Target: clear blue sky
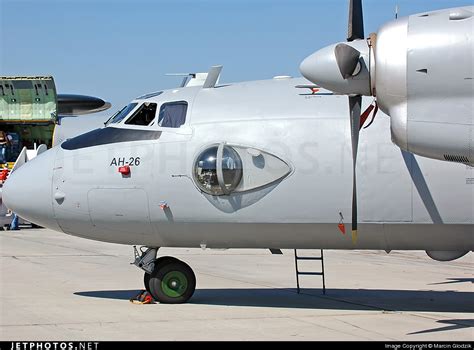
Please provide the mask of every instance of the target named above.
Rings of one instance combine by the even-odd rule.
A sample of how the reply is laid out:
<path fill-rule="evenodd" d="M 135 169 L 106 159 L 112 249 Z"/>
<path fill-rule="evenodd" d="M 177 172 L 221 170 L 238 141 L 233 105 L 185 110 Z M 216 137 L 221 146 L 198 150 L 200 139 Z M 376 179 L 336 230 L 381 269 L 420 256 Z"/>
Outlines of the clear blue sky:
<path fill-rule="evenodd" d="M 98 96 L 111 101 L 115 110 L 142 93 L 178 86 L 180 78 L 165 77 L 164 73 L 206 71 L 213 64 L 224 64 L 221 82 L 230 82 L 270 78 L 276 75 L 299 76 L 298 67 L 303 58 L 320 48 L 333 42 L 344 40 L 347 29 L 347 0 L 171 0 L 165 1 L 127 0 L 0 0 L 0 75 L 53 75 L 60 93 L 79 93 Z M 394 17 L 395 4 L 399 4 L 401 16 L 430 10 L 474 4 L 472 0 L 364 0 L 365 34 L 375 31 L 380 25 Z"/>

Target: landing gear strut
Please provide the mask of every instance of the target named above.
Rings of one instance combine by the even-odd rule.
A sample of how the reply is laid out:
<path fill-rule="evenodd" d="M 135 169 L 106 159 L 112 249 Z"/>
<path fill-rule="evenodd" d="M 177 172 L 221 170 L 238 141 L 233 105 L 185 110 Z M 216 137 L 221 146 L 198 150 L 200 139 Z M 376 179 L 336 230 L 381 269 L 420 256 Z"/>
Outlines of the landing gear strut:
<path fill-rule="evenodd" d="M 190 267 L 185 263 L 175 258 L 166 256 L 156 259 L 158 248 L 147 248 L 146 250 L 140 249 L 141 255 L 134 246 L 135 254 L 135 260 L 134 264 L 145 271 L 144 280 L 144 284 L 146 289 L 153 297 L 157 301 L 161 303 L 175 304 L 184 303 L 191 298 L 195 290 L 196 280 L 194 273 Z"/>

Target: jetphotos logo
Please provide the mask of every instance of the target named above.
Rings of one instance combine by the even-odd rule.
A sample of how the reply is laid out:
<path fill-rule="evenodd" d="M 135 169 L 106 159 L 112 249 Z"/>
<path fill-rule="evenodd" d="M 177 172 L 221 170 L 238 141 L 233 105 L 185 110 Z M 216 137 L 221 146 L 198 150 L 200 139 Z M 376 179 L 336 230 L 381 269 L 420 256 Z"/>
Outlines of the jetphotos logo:
<path fill-rule="evenodd" d="M 98 350 L 99 342 L 12 342 L 10 350 Z M 0 346 L 0 350 L 6 350 L 2 349 Z"/>

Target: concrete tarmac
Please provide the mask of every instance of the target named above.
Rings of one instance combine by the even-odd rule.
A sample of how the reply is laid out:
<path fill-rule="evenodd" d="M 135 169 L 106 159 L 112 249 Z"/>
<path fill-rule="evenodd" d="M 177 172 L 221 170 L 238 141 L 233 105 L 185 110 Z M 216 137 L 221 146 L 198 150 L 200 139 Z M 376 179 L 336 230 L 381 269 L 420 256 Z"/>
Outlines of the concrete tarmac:
<path fill-rule="evenodd" d="M 284 249 L 284 255 L 272 255 L 266 250 L 237 250 L 221 251 L 194 249 L 161 249 L 158 255 L 172 255 L 185 261 L 195 270 L 198 288 L 189 303 L 180 305 L 133 305 L 128 299 L 143 289 L 143 273 L 130 263 L 133 257 L 131 247 L 90 241 L 43 229 L 25 229 L 15 232 L 0 232 L 0 340 L 343 340 L 474 341 L 473 253 L 455 261 L 442 263 L 431 260 L 424 252 L 392 252 L 388 255 L 379 251 L 325 251 L 326 296 L 322 296 L 320 277 L 301 277 L 302 294 L 296 294 L 293 251 Z M 320 266 L 318 261 L 301 264 L 301 269 L 318 271 Z M 320 251 L 300 251 L 300 254 L 316 254 Z"/>

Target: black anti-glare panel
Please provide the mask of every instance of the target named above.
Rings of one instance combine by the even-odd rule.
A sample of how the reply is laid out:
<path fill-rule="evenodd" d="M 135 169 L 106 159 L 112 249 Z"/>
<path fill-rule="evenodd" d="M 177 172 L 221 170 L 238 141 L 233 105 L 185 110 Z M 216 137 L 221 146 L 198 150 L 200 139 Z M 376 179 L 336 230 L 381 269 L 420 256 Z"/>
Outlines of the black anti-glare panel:
<path fill-rule="evenodd" d="M 127 142 L 147 140 L 155 140 L 159 138 L 162 131 L 143 130 L 123 129 L 121 128 L 108 127 L 104 128 L 96 129 L 65 141 L 61 145 L 62 148 L 66 150 L 75 150 L 90 147 L 108 144 Z"/>

